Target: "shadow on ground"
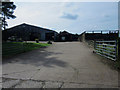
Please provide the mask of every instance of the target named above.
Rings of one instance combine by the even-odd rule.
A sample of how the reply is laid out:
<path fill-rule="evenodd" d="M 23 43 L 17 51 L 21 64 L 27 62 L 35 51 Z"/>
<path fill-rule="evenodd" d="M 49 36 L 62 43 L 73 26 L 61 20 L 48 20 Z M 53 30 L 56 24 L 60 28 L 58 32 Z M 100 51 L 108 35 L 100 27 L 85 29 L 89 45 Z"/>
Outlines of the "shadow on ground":
<path fill-rule="evenodd" d="M 47 48 L 40 48 L 42 49 L 35 50 L 28 52 L 17 55 L 8 59 L 5 59 L 3 58 L 2 64 L 15 63 L 24 64 L 28 65 L 27 64 L 35 66 L 42 66 L 40 65 L 47 67 L 52 67 L 56 66 L 63 67 L 67 67 L 67 63 L 63 61 L 58 59 L 56 56 L 56 55 L 61 54 L 63 53 L 55 52 L 50 52 L 45 49 Z"/>

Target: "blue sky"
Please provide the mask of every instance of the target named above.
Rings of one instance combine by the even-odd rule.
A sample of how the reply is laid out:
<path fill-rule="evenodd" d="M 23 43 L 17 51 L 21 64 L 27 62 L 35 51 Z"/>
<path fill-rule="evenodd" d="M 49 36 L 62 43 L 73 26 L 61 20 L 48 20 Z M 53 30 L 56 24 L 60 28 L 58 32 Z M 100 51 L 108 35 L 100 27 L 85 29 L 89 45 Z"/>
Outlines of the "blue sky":
<path fill-rule="evenodd" d="M 87 30 L 111 30 L 118 29 L 118 3 L 116 2 L 23 2 L 15 2 L 15 4 L 17 7 L 14 14 L 18 17 L 15 19 L 11 19 L 7 20 L 9 25 L 8 28 L 10 27 L 24 23 L 25 23 L 51 29 L 57 31 L 57 32 L 66 30 L 72 33 L 77 33 L 79 34 Z"/>

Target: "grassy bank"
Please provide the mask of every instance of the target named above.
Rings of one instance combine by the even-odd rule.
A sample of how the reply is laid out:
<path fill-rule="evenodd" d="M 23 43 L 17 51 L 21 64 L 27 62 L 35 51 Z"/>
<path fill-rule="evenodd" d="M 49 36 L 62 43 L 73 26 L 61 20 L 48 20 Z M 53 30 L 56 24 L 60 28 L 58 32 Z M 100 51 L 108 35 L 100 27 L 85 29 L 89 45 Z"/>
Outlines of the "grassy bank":
<path fill-rule="evenodd" d="M 51 44 L 43 43 L 32 43 L 18 42 L 5 42 L 3 43 L 2 44 L 2 56 L 5 57 L 14 55 L 19 54 L 25 52 L 26 52 L 37 49 L 43 47 L 49 46 Z"/>

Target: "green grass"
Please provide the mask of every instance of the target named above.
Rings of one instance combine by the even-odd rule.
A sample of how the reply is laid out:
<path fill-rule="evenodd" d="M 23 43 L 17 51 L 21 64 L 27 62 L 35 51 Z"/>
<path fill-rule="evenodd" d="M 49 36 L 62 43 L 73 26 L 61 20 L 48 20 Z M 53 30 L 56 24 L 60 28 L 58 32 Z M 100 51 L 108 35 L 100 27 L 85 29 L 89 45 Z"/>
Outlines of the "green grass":
<path fill-rule="evenodd" d="M 3 43 L 2 44 L 2 56 L 4 57 L 8 56 L 12 56 L 16 54 L 20 54 L 21 53 L 26 52 L 37 49 L 43 47 L 49 46 L 51 44 L 43 43 L 32 43 L 18 42 L 5 42 Z"/>
<path fill-rule="evenodd" d="M 41 43 L 24 43 L 24 48 L 25 52 L 28 51 L 29 51 L 43 47 L 49 46 L 51 44 Z"/>

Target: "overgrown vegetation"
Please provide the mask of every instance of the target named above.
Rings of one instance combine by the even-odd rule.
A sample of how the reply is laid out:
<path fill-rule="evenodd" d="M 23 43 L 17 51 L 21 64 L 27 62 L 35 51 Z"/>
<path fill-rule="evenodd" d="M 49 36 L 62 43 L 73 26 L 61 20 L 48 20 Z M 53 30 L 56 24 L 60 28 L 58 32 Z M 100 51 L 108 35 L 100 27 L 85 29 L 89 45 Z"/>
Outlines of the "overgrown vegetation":
<path fill-rule="evenodd" d="M 43 47 L 49 46 L 51 44 L 43 43 L 32 43 L 18 42 L 4 42 L 6 43 L 2 43 L 2 55 L 3 57 L 10 56 L 18 54 L 25 52 L 26 52 L 37 49 Z"/>

